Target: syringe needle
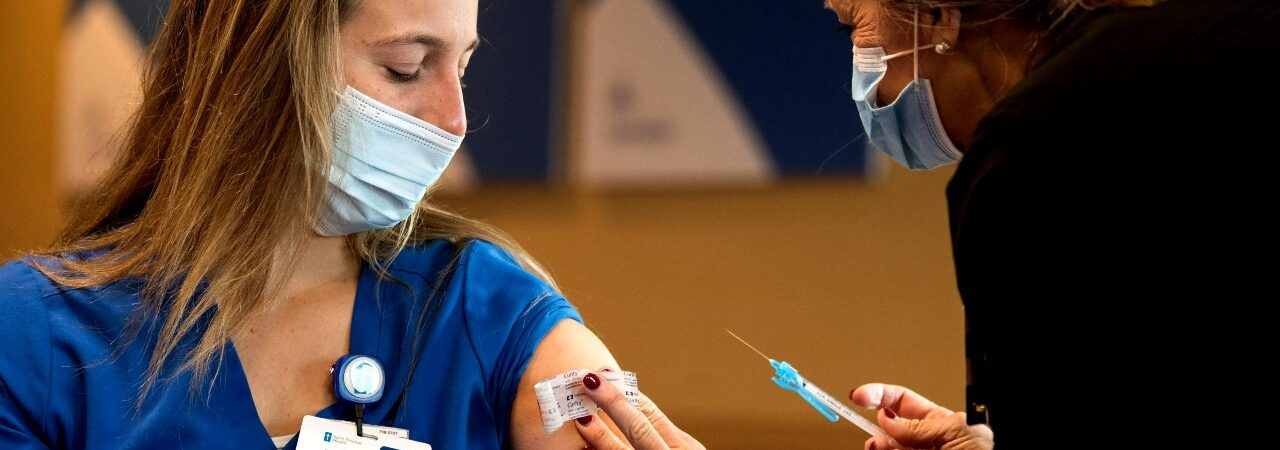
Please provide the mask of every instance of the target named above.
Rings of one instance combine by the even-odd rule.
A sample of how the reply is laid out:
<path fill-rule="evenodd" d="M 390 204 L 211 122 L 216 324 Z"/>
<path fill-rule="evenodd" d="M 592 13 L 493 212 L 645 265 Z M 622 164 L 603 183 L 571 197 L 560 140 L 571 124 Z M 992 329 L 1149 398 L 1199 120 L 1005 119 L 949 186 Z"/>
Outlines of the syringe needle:
<path fill-rule="evenodd" d="M 729 334 L 754 351 L 765 359 L 769 361 L 774 361 L 753 346 L 731 331 L 727 329 L 724 330 L 729 333 Z"/>

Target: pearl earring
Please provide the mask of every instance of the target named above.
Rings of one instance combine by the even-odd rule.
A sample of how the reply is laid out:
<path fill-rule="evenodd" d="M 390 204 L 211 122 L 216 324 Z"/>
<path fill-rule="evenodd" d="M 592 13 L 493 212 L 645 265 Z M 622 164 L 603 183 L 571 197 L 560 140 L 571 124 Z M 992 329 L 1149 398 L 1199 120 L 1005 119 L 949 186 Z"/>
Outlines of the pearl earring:
<path fill-rule="evenodd" d="M 935 52 L 939 54 L 948 54 L 951 50 L 953 45 L 948 42 L 944 41 L 935 46 Z"/>

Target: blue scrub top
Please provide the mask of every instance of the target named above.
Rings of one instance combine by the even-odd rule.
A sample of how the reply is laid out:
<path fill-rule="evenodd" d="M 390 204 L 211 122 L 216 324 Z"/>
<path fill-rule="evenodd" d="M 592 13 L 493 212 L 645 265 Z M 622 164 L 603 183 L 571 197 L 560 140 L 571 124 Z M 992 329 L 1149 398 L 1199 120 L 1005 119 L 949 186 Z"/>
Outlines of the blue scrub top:
<path fill-rule="evenodd" d="M 231 343 L 213 379 L 191 397 L 189 374 L 158 385 L 138 415 L 132 412 L 150 353 L 146 334 L 129 345 L 118 359 L 111 359 L 112 345 L 138 302 L 142 280 L 131 279 L 91 288 L 74 289 L 57 286 L 23 260 L 0 266 L 0 449 L 275 449 L 258 416 L 243 369 Z M 365 422 L 408 429 L 411 437 L 440 449 L 495 449 L 508 447 L 511 409 L 522 374 L 541 339 L 563 319 L 582 320 L 574 308 L 549 285 L 522 269 L 511 256 L 489 242 L 475 241 L 463 250 L 455 273 L 435 298 L 439 317 L 428 333 L 404 403 L 396 405 L 404 390 L 417 320 L 440 274 L 457 249 L 443 240 L 405 249 L 389 268 L 393 280 L 380 281 L 372 267 L 362 269 L 353 310 L 350 352 L 378 356 L 387 368 L 385 397 L 368 407 Z M 320 417 L 353 420 L 350 405 L 333 405 L 315 414 Z"/>

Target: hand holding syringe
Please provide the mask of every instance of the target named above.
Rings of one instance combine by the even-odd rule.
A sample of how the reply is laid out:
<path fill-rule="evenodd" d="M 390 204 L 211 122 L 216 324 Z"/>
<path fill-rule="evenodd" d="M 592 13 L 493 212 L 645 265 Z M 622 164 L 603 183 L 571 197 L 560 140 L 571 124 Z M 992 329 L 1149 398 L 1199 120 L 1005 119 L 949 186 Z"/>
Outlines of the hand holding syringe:
<path fill-rule="evenodd" d="M 725 329 L 729 334 L 766 359 L 774 369 L 776 374 L 772 379 L 778 386 L 797 393 L 829 421 L 836 422 L 843 417 L 872 436 L 882 436 L 894 446 L 899 447 L 880 427 L 860 415 L 801 376 L 795 368 L 785 362 L 780 362 L 768 357 L 731 331 Z"/>

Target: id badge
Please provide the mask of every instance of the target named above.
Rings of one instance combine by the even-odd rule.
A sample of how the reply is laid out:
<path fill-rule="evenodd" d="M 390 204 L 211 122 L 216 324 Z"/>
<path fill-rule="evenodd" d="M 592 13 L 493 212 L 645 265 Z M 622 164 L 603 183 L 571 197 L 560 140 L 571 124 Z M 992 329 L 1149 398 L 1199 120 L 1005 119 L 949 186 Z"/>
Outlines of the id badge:
<path fill-rule="evenodd" d="M 401 429 L 368 425 L 364 425 L 366 437 L 357 436 L 355 424 L 351 422 L 326 419 L 308 415 L 304 417 L 298 439 L 297 450 L 432 450 L 428 444 L 407 439 L 407 432 Z M 404 437 L 399 436 L 403 431 Z"/>

